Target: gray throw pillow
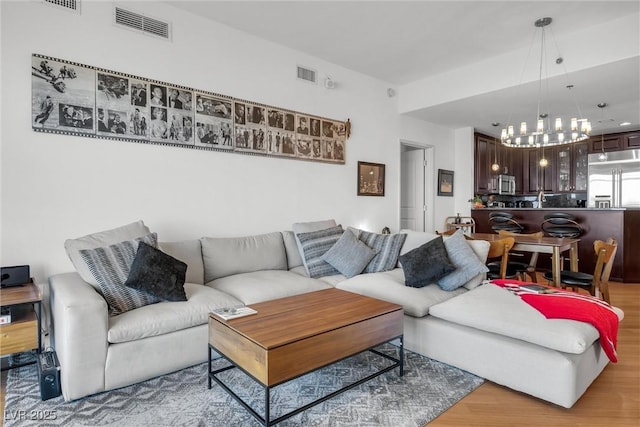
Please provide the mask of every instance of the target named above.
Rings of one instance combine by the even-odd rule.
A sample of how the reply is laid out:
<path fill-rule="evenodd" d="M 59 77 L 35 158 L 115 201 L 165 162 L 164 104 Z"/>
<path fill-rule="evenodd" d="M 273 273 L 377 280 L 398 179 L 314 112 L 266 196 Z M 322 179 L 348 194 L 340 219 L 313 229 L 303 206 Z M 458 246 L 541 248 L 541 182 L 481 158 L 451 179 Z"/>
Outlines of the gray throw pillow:
<path fill-rule="evenodd" d="M 386 271 L 394 269 L 397 264 L 399 254 L 407 236 L 406 234 L 383 234 L 373 233 L 365 231 L 361 231 L 358 238 L 369 247 L 374 250 L 376 254 L 366 267 L 364 273 L 372 273 Z"/>
<path fill-rule="evenodd" d="M 139 242 L 141 241 L 153 246 L 157 246 L 157 236 L 154 232 L 146 236 L 132 240 L 125 241 L 105 247 L 90 249 L 84 249 L 79 251 L 83 261 L 87 264 L 89 270 L 94 277 L 108 305 L 111 315 L 117 315 L 133 309 L 161 301 L 160 299 L 127 287 L 124 284 L 129 274 L 131 266 L 135 257 Z"/>
<path fill-rule="evenodd" d="M 438 280 L 438 284 L 443 290 L 452 291 L 464 285 L 470 280 L 481 273 L 485 273 L 489 270 L 484 263 L 482 263 L 464 237 L 462 230 L 459 230 L 443 242 L 450 261 L 456 268 L 456 270 Z"/>
<path fill-rule="evenodd" d="M 376 254 L 376 252 L 358 239 L 351 231 L 346 230 L 339 239 L 321 258 L 335 268 L 343 275 L 348 278 L 354 277 L 362 272 Z"/>
<path fill-rule="evenodd" d="M 315 278 L 341 274 L 338 270 L 322 259 L 323 255 L 339 240 L 343 233 L 343 228 L 339 225 L 337 226 L 322 230 L 312 232 L 296 234 L 301 244 L 306 267 L 310 277 Z"/>
<path fill-rule="evenodd" d="M 400 262 L 404 272 L 405 278 L 405 285 L 418 288 L 423 287 L 435 282 L 444 276 L 455 270 L 455 268 L 450 262 L 441 236 L 438 237 L 405 254 L 400 256 Z"/>
<path fill-rule="evenodd" d="M 187 264 L 143 242 L 139 242 L 139 246 L 128 277 L 124 285 L 130 288 L 138 290 L 165 301 L 187 301 L 184 286 L 187 268 Z"/>

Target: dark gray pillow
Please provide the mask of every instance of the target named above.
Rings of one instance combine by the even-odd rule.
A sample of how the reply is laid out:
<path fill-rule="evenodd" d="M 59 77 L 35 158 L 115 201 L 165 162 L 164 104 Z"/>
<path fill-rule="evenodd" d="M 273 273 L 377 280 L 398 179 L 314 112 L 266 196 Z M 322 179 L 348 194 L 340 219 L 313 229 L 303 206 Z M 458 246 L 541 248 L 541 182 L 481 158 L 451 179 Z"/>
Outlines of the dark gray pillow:
<path fill-rule="evenodd" d="M 185 280 L 187 268 L 187 264 L 141 241 L 140 243 L 128 277 L 124 284 L 128 287 L 142 292 L 165 301 L 186 301 L 187 299 L 184 289 Z"/>
<path fill-rule="evenodd" d="M 376 252 L 358 239 L 351 231 L 346 230 L 339 239 L 321 258 L 336 269 L 346 277 L 350 278 L 361 273 L 370 261 L 376 254 Z"/>
<path fill-rule="evenodd" d="M 399 257 L 400 262 L 404 272 L 405 278 L 405 285 L 413 287 L 423 287 L 435 282 L 456 269 L 451 263 L 448 257 L 443 241 L 442 236 L 438 237 L 407 253 Z"/>

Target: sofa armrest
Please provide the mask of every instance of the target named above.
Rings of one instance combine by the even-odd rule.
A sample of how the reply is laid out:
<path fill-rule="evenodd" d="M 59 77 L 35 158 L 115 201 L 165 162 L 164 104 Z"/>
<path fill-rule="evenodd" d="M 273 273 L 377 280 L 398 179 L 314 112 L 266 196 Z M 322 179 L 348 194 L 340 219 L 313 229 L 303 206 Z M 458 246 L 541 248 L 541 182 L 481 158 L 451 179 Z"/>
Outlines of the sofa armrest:
<path fill-rule="evenodd" d="M 106 360 L 108 344 L 107 337 L 109 318 L 106 301 L 93 286 L 85 282 L 76 272 L 54 275 L 49 278 L 51 315 L 52 322 L 51 345 L 55 348 L 61 367 L 61 380 L 63 395 L 66 401 L 75 399 L 104 390 Z"/>

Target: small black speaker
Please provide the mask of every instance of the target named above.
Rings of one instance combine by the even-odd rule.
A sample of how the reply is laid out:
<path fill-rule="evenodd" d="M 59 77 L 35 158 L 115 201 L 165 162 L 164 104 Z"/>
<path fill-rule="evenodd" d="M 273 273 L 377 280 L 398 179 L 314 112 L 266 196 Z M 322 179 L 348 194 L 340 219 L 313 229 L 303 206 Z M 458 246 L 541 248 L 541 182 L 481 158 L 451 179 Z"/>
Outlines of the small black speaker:
<path fill-rule="evenodd" d="M 30 282 L 30 269 L 29 265 L 22 265 L 22 266 L 0 267 L 0 287 L 18 286 Z"/>
<path fill-rule="evenodd" d="M 46 351 L 39 354 L 37 358 L 39 380 L 41 396 L 41 400 L 46 400 L 60 396 L 61 392 L 60 377 L 60 368 L 56 353 L 55 351 Z"/>

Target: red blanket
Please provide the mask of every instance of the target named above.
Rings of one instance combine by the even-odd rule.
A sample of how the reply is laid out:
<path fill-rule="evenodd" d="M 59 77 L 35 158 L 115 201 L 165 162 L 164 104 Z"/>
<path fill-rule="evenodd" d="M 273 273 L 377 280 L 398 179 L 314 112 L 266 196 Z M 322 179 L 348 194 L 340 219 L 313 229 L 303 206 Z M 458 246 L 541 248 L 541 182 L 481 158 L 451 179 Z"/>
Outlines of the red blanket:
<path fill-rule="evenodd" d="M 592 296 L 584 295 L 552 287 L 553 293 L 537 293 L 519 290 L 519 285 L 530 284 L 521 281 L 496 279 L 491 281 L 495 285 L 512 290 L 517 294 L 527 303 L 536 309 L 549 319 L 570 319 L 589 323 L 597 329 L 600 335 L 600 342 L 604 352 L 613 363 L 617 362 L 617 356 L 616 352 L 619 321 L 618 316 L 608 303 Z"/>

